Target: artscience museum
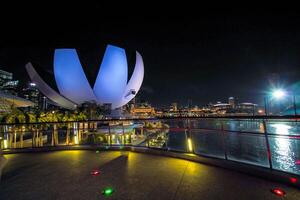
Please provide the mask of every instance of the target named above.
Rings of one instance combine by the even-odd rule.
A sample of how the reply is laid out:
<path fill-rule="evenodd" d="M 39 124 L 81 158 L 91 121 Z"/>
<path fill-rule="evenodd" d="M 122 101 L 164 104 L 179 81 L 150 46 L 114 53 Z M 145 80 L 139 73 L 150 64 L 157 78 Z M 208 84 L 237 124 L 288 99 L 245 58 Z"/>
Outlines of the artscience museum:
<path fill-rule="evenodd" d="M 31 63 L 26 64 L 26 69 L 30 77 L 31 81 L 35 83 L 38 89 L 54 103 L 63 108 L 72 110 L 86 102 L 95 102 L 100 105 L 107 104 L 111 104 L 111 108 L 114 109 L 121 107 L 127 103 L 136 96 L 142 84 L 144 75 L 144 66 L 142 57 L 136 50 L 136 60 L 134 70 L 130 79 L 128 81 L 128 65 L 125 50 L 121 48 L 111 45 L 107 45 L 99 70 L 95 72 L 97 76 L 95 83 L 92 88 L 84 72 L 76 50 L 74 49 L 56 49 L 54 55 L 54 75 L 56 84 L 59 92 L 51 88 L 39 75 Z"/>

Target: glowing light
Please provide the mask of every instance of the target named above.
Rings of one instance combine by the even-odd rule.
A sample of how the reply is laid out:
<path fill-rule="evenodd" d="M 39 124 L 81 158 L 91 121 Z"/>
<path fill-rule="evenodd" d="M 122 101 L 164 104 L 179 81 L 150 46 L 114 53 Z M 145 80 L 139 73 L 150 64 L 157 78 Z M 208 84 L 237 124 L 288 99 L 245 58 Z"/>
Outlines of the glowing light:
<path fill-rule="evenodd" d="M 259 111 L 258 109 L 258 113 L 261 114 L 264 112 L 264 111 L 260 109 Z"/>
<path fill-rule="evenodd" d="M 100 68 L 93 90 L 96 97 L 97 97 L 98 103 L 112 103 L 112 108 L 116 108 L 116 107 L 122 99 L 127 83 L 128 69 L 127 64 L 127 60 L 125 50 L 116 46 L 108 45 L 105 52 Z"/>
<path fill-rule="evenodd" d="M 187 141 L 188 143 L 188 149 L 191 153 L 193 151 L 192 144 L 192 142 L 190 138 L 189 137 Z"/>
<path fill-rule="evenodd" d="M 285 91 L 284 91 L 281 89 L 276 89 L 278 90 L 274 90 L 272 93 L 272 96 L 276 98 L 276 99 L 280 99 L 284 97 L 286 95 Z"/>
<path fill-rule="evenodd" d="M 121 107 L 127 103 L 136 96 L 142 84 L 144 76 L 144 65 L 143 60 L 140 54 L 136 51 L 136 61 L 133 73 L 129 81 L 128 80 L 128 70 L 126 54 L 124 49 L 111 45 L 107 45 L 95 83 L 92 89 L 85 74 L 79 59 L 76 49 L 56 49 L 54 55 L 54 74 L 56 83 L 59 93 L 58 93 L 46 84 L 36 72 L 30 63 L 25 66 L 32 81 L 36 83 L 36 87 L 42 91 L 47 97 L 62 107 L 70 109 L 76 109 L 77 106 L 85 102 L 96 102 L 99 104 L 110 104 L 112 109 Z"/>
<path fill-rule="evenodd" d="M 291 183 L 297 183 L 297 178 L 292 177 L 289 179 Z"/>
<path fill-rule="evenodd" d="M 295 162 L 296 165 L 300 165 L 300 160 L 298 160 L 296 161 Z"/>
<path fill-rule="evenodd" d="M 275 133 L 278 134 L 285 134 L 285 135 L 289 134 L 289 129 L 293 128 L 292 127 L 288 125 L 284 124 L 273 124 L 270 126 L 275 128 Z"/>
<path fill-rule="evenodd" d="M 78 131 L 78 124 L 77 123 L 73 123 L 74 135 L 74 142 L 75 144 L 79 144 Z"/>
<path fill-rule="evenodd" d="M 277 195 L 282 197 L 283 196 L 286 194 L 284 190 L 283 192 L 283 190 L 279 188 L 274 188 L 276 189 L 272 189 L 271 192 Z"/>
<path fill-rule="evenodd" d="M 114 191 L 113 188 L 109 187 L 107 188 L 105 188 L 102 192 L 103 195 L 106 196 L 111 196 Z"/>
<path fill-rule="evenodd" d="M 78 135 L 75 135 L 74 138 L 74 142 L 75 144 L 79 144 Z"/>
<path fill-rule="evenodd" d="M 96 152 L 98 155 L 99 151 L 99 150 L 97 150 Z"/>
<path fill-rule="evenodd" d="M 79 58 L 75 49 L 56 49 L 54 55 L 54 74 L 57 87 L 60 93 L 65 97 L 78 104 L 83 103 L 87 101 L 96 101 L 96 99 L 92 89 L 87 79 L 80 62 Z"/>
<path fill-rule="evenodd" d="M 126 139 L 129 139 L 129 135 L 127 134 L 125 135 Z"/>
<path fill-rule="evenodd" d="M 98 170 L 93 170 L 91 173 L 91 175 L 96 176 L 100 174 L 100 171 Z"/>
<path fill-rule="evenodd" d="M 113 133 L 112 135 L 112 139 L 114 140 L 115 139 L 115 135 Z"/>
<path fill-rule="evenodd" d="M 4 141 L 4 149 L 8 148 L 8 143 L 6 139 Z"/>

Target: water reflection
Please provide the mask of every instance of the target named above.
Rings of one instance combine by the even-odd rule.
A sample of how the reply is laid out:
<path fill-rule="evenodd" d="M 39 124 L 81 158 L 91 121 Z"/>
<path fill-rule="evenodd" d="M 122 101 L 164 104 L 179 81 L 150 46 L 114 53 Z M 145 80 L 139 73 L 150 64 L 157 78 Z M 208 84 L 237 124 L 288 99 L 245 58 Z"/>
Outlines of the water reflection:
<path fill-rule="evenodd" d="M 293 127 L 285 123 L 278 123 L 274 124 L 271 124 L 270 127 L 272 128 L 271 132 L 278 135 L 275 135 L 269 136 L 270 140 L 270 145 L 272 158 L 272 162 L 274 166 L 275 170 L 276 169 L 282 170 L 294 173 L 300 173 L 300 169 L 299 168 L 295 163 L 295 162 L 299 156 L 299 153 L 297 151 L 299 147 L 299 140 L 295 139 L 290 139 L 289 137 L 293 132 Z"/>

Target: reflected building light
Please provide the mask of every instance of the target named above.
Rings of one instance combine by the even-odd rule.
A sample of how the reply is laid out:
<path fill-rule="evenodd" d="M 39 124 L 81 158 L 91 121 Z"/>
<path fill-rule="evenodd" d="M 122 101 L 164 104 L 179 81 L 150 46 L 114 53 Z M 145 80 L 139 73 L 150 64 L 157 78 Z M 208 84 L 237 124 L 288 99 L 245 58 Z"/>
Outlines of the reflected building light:
<path fill-rule="evenodd" d="M 271 127 L 275 128 L 275 133 L 277 134 L 288 135 L 289 133 L 289 131 L 292 127 L 288 125 L 284 124 L 272 124 Z"/>
<path fill-rule="evenodd" d="M 7 149 L 8 147 L 8 143 L 6 139 L 4 139 L 4 149 Z"/>
<path fill-rule="evenodd" d="M 74 142 L 75 144 L 79 144 L 78 135 L 78 127 L 76 122 L 73 123 L 74 137 Z"/>

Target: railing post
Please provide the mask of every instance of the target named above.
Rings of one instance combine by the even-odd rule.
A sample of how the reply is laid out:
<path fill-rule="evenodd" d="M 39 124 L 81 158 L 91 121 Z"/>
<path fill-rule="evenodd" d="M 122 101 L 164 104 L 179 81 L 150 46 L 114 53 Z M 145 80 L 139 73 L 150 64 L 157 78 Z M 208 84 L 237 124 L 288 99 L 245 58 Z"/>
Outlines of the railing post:
<path fill-rule="evenodd" d="M 227 143 L 225 141 L 225 136 L 224 123 L 223 125 L 224 121 L 222 121 L 221 124 L 222 138 L 223 148 L 224 152 L 225 160 L 228 160 L 227 153 L 227 144 L 226 146 Z"/>
<path fill-rule="evenodd" d="M 122 134 L 121 139 L 122 145 L 125 145 L 125 135 L 124 126 L 124 122 L 122 122 Z"/>
<path fill-rule="evenodd" d="M 264 119 L 263 121 L 263 125 L 265 138 L 266 142 L 267 150 L 267 154 L 269 163 L 270 169 L 273 169 L 272 164 L 271 152 L 269 143 L 267 129 L 266 125 L 266 121 Z"/>
<path fill-rule="evenodd" d="M 185 130 L 185 132 L 187 143 L 187 152 L 194 153 L 194 148 L 193 141 L 191 135 L 190 119 L 187 119 L 187 126 Z"/>

